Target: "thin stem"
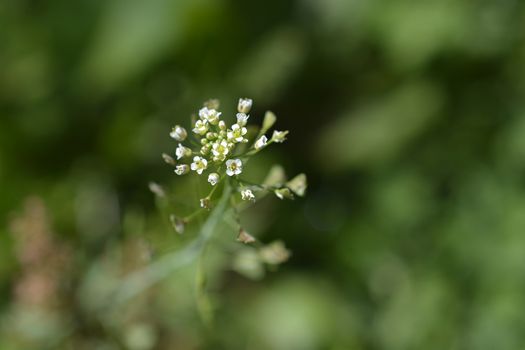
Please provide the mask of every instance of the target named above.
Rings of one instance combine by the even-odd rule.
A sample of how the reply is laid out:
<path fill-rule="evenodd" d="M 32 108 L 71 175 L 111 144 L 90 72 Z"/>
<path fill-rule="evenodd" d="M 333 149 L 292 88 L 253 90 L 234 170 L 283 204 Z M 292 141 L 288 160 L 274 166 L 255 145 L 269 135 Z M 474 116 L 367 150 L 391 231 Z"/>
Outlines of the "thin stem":
<path fill-rule="evenodd" d="M 280 188 L 281 187 L 274 186 L 270 186 L 262 184 L 257 184 L 243 179 L 237 178 L 237 182 L 238 181 L 243 184 L 245 184 L 249 186 L 257 187 L 260 189 L 270 191 L 276 190 Z"/>
<path fill-rule="evenodd" d="M 184 248 L 175 252 L 166 255 L 147 266 L 126 276 L 113 292 L 111 300 L 114 307 L 121 306 L 168 276 L 173 272 L 191 263 L 201 254 L 203 249 L 214 233 L 218 224 L 222 219 L 227 206 L 231 191 L 230 186 L 226 185 L 223 192 L 222 196 L 217 205 L 201 228 L 199 236 Z"/>
<path fill-rule="evenodd" d="M 205 211 L 201 208 L 198 209 L 192 213 L 186 216 L 181 219 L 186 223 L 190 222 L 193 218 L 200 214 L 205 213 Z"/>

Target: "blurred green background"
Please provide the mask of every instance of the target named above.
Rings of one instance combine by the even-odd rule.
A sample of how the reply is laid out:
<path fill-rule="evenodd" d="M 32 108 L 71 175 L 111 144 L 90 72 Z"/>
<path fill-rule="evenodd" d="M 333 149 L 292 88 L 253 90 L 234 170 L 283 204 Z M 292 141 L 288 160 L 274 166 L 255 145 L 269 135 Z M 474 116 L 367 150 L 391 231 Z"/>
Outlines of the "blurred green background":
<path fill-rule="evenodd" d="M 228 0 L 103 0 L 52 1 L 8 0 L 0 2 L 0 313 L 0 349 L 301 349 L 525 349 L 525 3 L 517 0 L 473 1 L 272 0 L 248 2 Z M 176 176 L 160 157 L 161 152 L 173 153 L 176 145 L 167 135 L 174 124 L 189 126 L 189 118 L 207 98 L 221 98 L 223 113 L 233 115 L 238 97 L 254 98 L 251 122 L 260 122 L 266 109 L 278 115 L 278 128 L 291 130 L 288 142 L 260 154 L 247 175 L 258 181 L 275 162 L 283 165 L 290 176 L 303 171 L 310 177 L 307 197 L 289 203 L 270 197 L 242 217 L 244 227 L 265 242 L 281 238 L 293 253 L 289 261 L 263 278 L 249 278 L 234 271 L 239 258 L 234 229 L 225 227 L 207 257 L 208 291 L 215 319 L 210 328 L 201 321 L 195 304 L 193 263 L 171 274 L 123 305 L 112 303 L 108 293 L 130 272 L 154 262 L 190 241 L 194 231 L 177 236 L 157 208 L 147 183 L 153 180 L 172 189 L 179 209 L 205 193 Z"/>

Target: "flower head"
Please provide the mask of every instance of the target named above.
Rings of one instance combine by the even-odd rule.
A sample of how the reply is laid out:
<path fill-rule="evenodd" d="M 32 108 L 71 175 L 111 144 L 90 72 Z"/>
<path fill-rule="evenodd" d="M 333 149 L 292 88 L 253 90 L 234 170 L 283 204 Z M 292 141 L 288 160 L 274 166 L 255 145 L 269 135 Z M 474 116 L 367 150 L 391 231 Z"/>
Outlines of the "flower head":
<path fill-rule="evenodd" d="M 227 133 L 227 137 L 229 141 L 230 140 L 234 142 L 244 142 L 244 140 L 245 140 L 243 136 L 247 133 L 247 128 L 243 127 L 238 124 L 233 124 L 231 130 L 230 129 Z"/>
<path fill-rule="evenodd" d="M 182 127 L 178 125 L 176 125 L 172 130 L 170 133 L 170 137 L 171 137 L 176 140 L 181 142 L 185 140 L 187 136 L 187 134 L 186 130 Z"/>
<path fill-rule="evenodd" d="M 241 199 L 244 200 L 251 200 L 255 201 L 255 196 L 251 190 L 249 189 L 243 189 L 241 192 Z"/>
<path fill-rule="evenodd" d="M 219 174 L 215 173 L 210 173 L 208 177 L 208 182 L 213 186 L 214 186 L 218 183 L 220 176 L 219 178 Z"/>
<path fill-rule="evenodd" d="M 207 163 L 208 163 L 206 159 L 199 156 L 195 156 L 193 159 L 193 161 L 191 164 L 191 170 L 196 171 L 200 176 L 207 167 Z"/>
<path fill-rule="evenodd" d="M 258 150 L 266 146 L 267 142 L 268 141 L 266 136 L 264 135 L 263 135 L 255 142 L 254 147 L 257 151 Z"/>
<path fill-rule="evenodd" d="M 208 124 L 207 120 L 197 120 L 195 123 L 195 127 L 193 128 L 193 132 L 200 135 L 204 135 L 207 131 L 209 127 Z"/>
<path fill-rule="evenodd" d="M 181 164 L 176 166 L 174 172 L 178 175 L 183 175 L 189 172 L 189 166 L 185 164 Z"/>
<path fill-rule="evenodd" d="M 238 111 L 241 113 L 249 113 L 249 112 L 251 109 L 253 103 L 252 99 L 246 98 L 240 98 L 238 104 Z"/>
<path fill-rule="evenodd" d="M 239 175 L 242 171 L 242 161 L 239 159 L 230 159 L 226 161 L 226 172 L 228 176 L 230 176 Z"/>
<path fill-rule="evenodd" d="M 178 160 L 182 158 L 187 156 L 191 156 L 192 152 L 191 149 L 186 147 L 179 143 L 179 144 L 175 152 Z"/>

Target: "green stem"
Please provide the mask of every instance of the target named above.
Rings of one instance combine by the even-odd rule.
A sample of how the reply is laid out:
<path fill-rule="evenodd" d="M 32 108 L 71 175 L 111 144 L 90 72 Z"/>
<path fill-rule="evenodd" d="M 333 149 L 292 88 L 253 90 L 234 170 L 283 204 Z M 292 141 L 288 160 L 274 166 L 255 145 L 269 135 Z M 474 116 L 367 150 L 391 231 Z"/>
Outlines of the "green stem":
<path fill-rule="evenodd" d="M 230 185 L 226 184 L 221 197 L 217 205 L 203 225 L 197 238 L 181 250 L 166 255 L 147 266 L 126 276 L 113 292 L 111 300 L 114 307 L 120 306 L 167 277 L 175 271 L 189 264 L 201 255 L 204 248 L 213 235 L 219 222 L 221 221 L 226 210 L 231 191 Z"/>

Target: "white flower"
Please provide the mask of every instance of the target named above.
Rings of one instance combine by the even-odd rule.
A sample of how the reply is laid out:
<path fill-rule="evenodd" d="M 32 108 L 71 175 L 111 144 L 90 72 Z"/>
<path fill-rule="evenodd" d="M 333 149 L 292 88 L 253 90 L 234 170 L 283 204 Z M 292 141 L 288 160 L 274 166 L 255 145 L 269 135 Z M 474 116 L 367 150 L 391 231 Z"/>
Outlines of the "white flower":
<path fill-rule="evenodd" d="M 174 171 L 177 175 L 181 175 L 185 174 L 189 172 L 189 166 L 185 164 L 181 164 L 176 166 Z"/>
<path fill-rule="evenodd" d="M 213 186 L 214 186 L 218 183 L 219 179 L 219 174 L 215 173 L 210 173 L 208 177 L 208 182 Z"/>
<path fill-rule="evenodd" d="M 212 152 L 214 156 L 214 160 L 224 160 L 226 156 L 229 152 L 228 142 L 225 140 L 221 140 L 220 142 L 218 141 L 212 144 Z"/>
<path fill-rule="evenodd" d="M 240 98 L 238 104 L 238 111 L 241 113 L 249 113 L 250 110 L 252 106 L 253 101 L 251 99 L 245 98 Z"/>
<path fill-rule="evenodd" d="M 191 149 L 186 147 L 179 143 L 175 153 L 176 153 L 177 159 L 180 159 L 186 156 L 191 156 L 192 152 Z"/>
<path fill-rule="evenodd" d="M 206 159 L 199 156 L 195 156 L 193 159 L 193 163 L 191 163 L 191 170 L 195 171 L 200 175 L 207 167 L 207 161 Z"/>
<path fill-rule="evenodd" d="M 208 128 L 208 122 L 204 120 L 197 120 L 194 127 L 193 132 L 200 135 L 204 135 L 207 132 Z"/>
<path fill-rule="evenodd" d="M 241 192 L 241 196 L 242 200 L 251 200 L 255 201 L 255 196 L 251 190 L 249 189 L 243 189 Z"/>
<path fill-rule="evenodd" d="M 237 113 L 236 116 L 237 120 L 237 124 L 241 126 L 245 126 L 247 122 L 248 118 L 249 120 L 249 115 L 248 115 L 244 113 Z"/>
<path fill-rule="evenodd" d="M 172 130 L 170 133 L 170 137 L 171 137 L 176 140 L 181 142 L 185 140 L 187 136 L 187 134 L 186 130 L 182 127 L 178 125 L 176 125 Z"/>
<path fill-rule="evenodd" d="M 267 142 L 268 141 L 266 136 L 264 135 L 263 135 L 256 141 L 254 146 L 256 150 L 258 150 L 266 146 Z"/>
<path fill-rule="evenodd" d="M 226 172 L 228 176 L 232 176 L 240 174 L 242 171 L 242 161 L 239 159 L 230 159 L 226 161 Z"/>
<path fill-rule="evenodd" d="M 241 142 L 245 141 L 243 136 L 247 133 L 247 129 L 237 124 L 232 124 L 232 129 L 227 132 L 227 137 L 229 140 L 233 140 L 235 142 Z"/>
<path fill-rule="evenodd" d="M 221 112 L 219 112 L 214 109 L 210 109 L 206 107 L 203 107 L 203 108 L 199 110 L 199 117 L 204 121 L 208 121 L 209 123 L 214 125 L 218 123 Z"/>
<path fill-rule="evenodd" d="M 288 133 L 288 131 L 279 131 L 275 130 L 273 133 L 272 138 L 273 141 L 279 143 L 281 143 L 285 141 L 286 140 L 286 136 Z"/>

